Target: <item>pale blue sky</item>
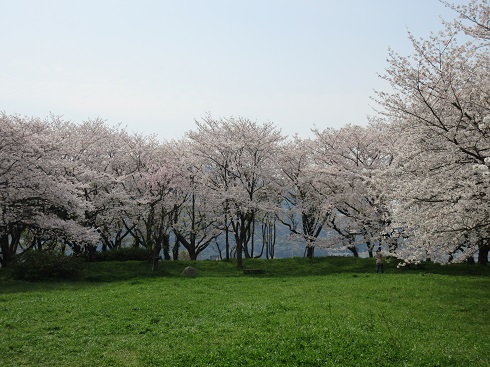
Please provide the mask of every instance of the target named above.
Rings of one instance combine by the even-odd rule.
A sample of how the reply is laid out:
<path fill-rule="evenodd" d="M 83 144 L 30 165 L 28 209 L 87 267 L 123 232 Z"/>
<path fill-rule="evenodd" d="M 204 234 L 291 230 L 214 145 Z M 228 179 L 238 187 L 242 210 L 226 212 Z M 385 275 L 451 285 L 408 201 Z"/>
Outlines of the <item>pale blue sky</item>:
<path fill-rule="evenodd" d="M 388 89 L 376 75 L 385 69 L 389 46 L 403 54 L 411 52 L 406 29 L 418 36 L 427 37 L 430 31 L 442 30 L 438 17 L 453 18 L 453 13 L 436 0 L 168 0 L 0 0 L 0 110 L 10 114 L 45 117 L 51 112 L 76 122 L 98 117 L 105 119 L 110 126 L 120 123 L 130 131 L 157 135 L 163 139 L 179 138 L 195 127 L 194 121 L 210 113 L 214 117 L 242 116 L 260 122 L 273 121 L 286 135 L 310 136 L 310 128 L 340 127 L 348 123 L 365 125 L 372 108 L 373 89 Z"/>

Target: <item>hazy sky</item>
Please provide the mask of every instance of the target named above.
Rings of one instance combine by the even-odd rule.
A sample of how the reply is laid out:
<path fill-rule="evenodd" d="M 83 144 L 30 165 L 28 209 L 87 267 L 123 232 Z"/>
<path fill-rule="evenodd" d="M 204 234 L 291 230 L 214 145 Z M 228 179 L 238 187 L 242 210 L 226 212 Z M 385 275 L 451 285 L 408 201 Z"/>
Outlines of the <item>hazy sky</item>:
<path fill-rule="evenodd" d="M 194 119 L 199 119 L 209 113 L 214 117 L 242 116 L 260 122 L 274 122 L 286 135 L 310 136 L 310 128 L 340 127 L 348 123 L 365 125 L 374 105 L 370 99 L 374 89 L 389 89 L 376 74 L 384 72 L 389 46 L 403 54 L 411 53 L 406 29 L 418 37 L 427 37 L 430 31 L 441 30 L 440 16 L 449 19 L 455 16 L 437 0 L 134 0 L 0 0 L 0 112 L 45 118 L 51 113 L 76 122 L 99 117 L 105 119 L 108 125 L 122 124 L 130 131 L 157 135 L 163 139 L 179 138 L 195 127 Z"/>

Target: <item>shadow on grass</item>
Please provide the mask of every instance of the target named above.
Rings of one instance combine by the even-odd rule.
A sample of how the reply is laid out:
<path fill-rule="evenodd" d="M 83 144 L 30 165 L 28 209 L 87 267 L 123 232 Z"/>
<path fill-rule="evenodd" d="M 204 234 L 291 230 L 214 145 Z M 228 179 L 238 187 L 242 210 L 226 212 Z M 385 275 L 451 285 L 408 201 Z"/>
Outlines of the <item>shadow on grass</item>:
<path fill-rule="evenodd" d="M 160 262 L 157 271 L 153 272 L 149 263 L 142 261 L 114 261 L 86 263 L 83 278 L 78 281 L 59 280 L 36 282 L 17 281 L 8 278 L 7 269 L 0 269 L 0 294 L 5 293 L 56 289 L 70 287 L 77 287 L 92 286 L 98 283 L 129 281 L 156 278 L 185 278 L 182 274 L 185 267 L 190 266 L 195 267 L 198 271 L 198 277 L 212 278 L 217 277 L 251 277 L 258 278 L 283 277 L 324 276 L 336 274 L 375 274 L 375 268 L 374 259 L 367 258 L 341 257 L 320 257 L 312 259 L 302 258 L 294 258 L 267 260 L 263 259 L 244 259 L 244 269 L 260 269 L 258 273 L 247 274 L 241 269 L 237 269 L 235 261 L 165 261 Z M 427 275 L 434 274 L 458 276 L 490 276 L 490 266 L 484 266 L 463 264 L 441 265 L 430 263 L 425 263 L 415 267 L 407 268 L 397 268 L 397 260 L 389 260 L 385 265 L 385 275 L 394 274 L 416 274 Z"/>
<path fill-rule="evenodd" d="M 347 273 L 358 274 L 375 273 L 375 260 L 371 258 L 339 257 L 318 257 L 313 259 L 305 258 L 294 258 L 267 260 L 263 259 L 244 259 L 244 268 L 240 269 L 236 267 L 236 261 L 212 261 L 208 260 L 198 261 L 161 261 L 158 270 L 154 273 L 146 262 L 112 262 L 88 263 L 85 274 L 85 281 L 94 282 L 106 282 L 139 278 L 172 277 L 183 277 L 182 273 L 187 266 L 192 266 L 198 270 L 198 277 L 287 277 L 320 276 Z M 411 274 L 409 273 L 452 275 L 458 276 L 473 275 L 490 276 L 490 267 L 464 264 L 441 265 L 432 263 L 426 263 L 410 268 L 405 267 L 397 268 L 398 261 L 394 259 L 388 259 L 385 265 L 385 274 Z M 244 269 L 253 269 L 261 271 L 245 273 Z"/>

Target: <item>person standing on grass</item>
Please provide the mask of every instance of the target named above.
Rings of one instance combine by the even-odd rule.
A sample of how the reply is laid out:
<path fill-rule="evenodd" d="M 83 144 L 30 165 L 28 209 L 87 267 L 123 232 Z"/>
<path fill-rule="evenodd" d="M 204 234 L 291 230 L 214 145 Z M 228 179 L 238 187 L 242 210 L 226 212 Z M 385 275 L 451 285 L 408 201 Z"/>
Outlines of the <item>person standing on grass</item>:
<path fill-rule="evenodd" d="M 378 247 L 378 248 L 375 255 L 376 263 L 376 273 L 380 273 L 378 272 L 384 273 L 384 263 L 383 256 L 381 252 L 381 247 Z"/>

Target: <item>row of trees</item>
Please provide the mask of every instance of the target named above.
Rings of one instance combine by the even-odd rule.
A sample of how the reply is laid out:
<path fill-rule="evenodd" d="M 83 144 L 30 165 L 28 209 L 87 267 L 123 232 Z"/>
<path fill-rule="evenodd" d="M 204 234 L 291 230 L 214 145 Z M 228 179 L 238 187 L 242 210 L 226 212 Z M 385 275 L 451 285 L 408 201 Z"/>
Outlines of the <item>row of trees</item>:
<path fill-rule="evenodd" d="M 393 157 L 377 142 L 385 140 L 386 130 L 379 125 L 366 128 L 351 126 L 338 130 L 317 131 L 317 139 L 286 139 L 273 124 L 261 125 L 243 118 L 215 119 L 208 117 L 197 123 L 197 129 L 180 141 L 159 142 L 152 136 L 130 135 L 124 129 L 107 127 L 101 120 L 75 124 L 52 117 L 48 120 L 30 119 L 2 114 L 0 127 L 2 139 L 0 169 L 1 221 L 1 260 L 4 267 L 19 250 L 60 248 L 93 256 L 100 245 L 103 250 L 118 248 L 128 243 L 147 248 L 156 264 L 163 248 L 166 257 L 171 258 L 170 237 L 175 238 L 177 246 L 182 245 L 194 260 L 206 247 L 220 239 L 224 259 L 236 256 L 240 267 L 244 257 L 251 257 L 264 252 L 272 258 L 276 224 L 287 226 L 291 234 L 305 240 L 308 256 L 313 256 L 316 246 L 342 246 L 357 254 L 356 246 L 361 238 L 371 243 L 379 241 L 379 235 L 386 225 L 386 211 L 378 197 L 370 191 L 370 178 L 377 169 L 389 167 Z M 325 236 L 327 228 L 331 233 Z"/>
<path fill-rule="evenodd" d="M 196 122 L 196 128 L 180 140 L 162 142 L 151 136 L 131 134 L 121 127 L 108 127 L 101 119 L 75 124 L 53 116 L 45 120 L 1 114 L 0 119 L 0 264 L 5 267 L 16 253 L 32 249 L 60 248 L 93 257 L 99 245 L 103 250 L 118 248 L 128 243 L 147 248 L 156 268 L 162 250 L 167 259 L 183 245 L 193 260 L 210 244 L 217 244 L 223 258 L 237 257 L 238 266 L 243 266 L 243 258 L 265 254 L 272 257 L 276 226 L 286 227 L 292 237 L 304 240 L 307 256 L 313 257 L 316 247 L 344 249 L 357 256 L 359 244 L 365 244 L 371 254 L 375 245 L 382 244 L 392 255 L 409 262 L 430 258 L 443 262 L 470 259 L 478 252 L 479 263 L 487 263 L 489 247 L 488 196 L 490 106 L 488 42 L 490 38 L 489 8 L 484 0 L 453 8 L 461 17 L 446 25 L 445 31 L 426 40 L 418 40 L 411 36 L 415 52 L 407 58 L 391 52 L 386 77 L 394 90 L 377 94 L 380 110 L 377 118 L 366 127 L 349 126 L 339 129 L 314 130 L 314 138 L 285 137 L 272 123 L 260 124 L 244 118 L 213 119 L 210 115 Z"/>

